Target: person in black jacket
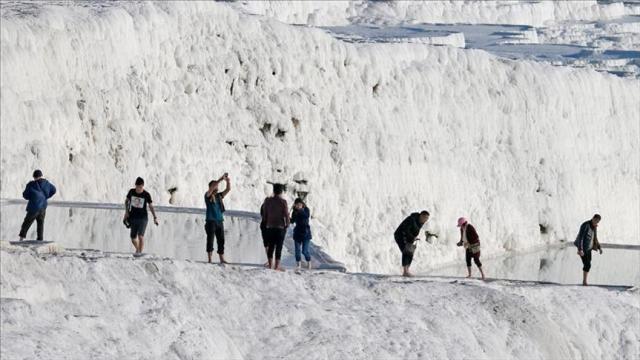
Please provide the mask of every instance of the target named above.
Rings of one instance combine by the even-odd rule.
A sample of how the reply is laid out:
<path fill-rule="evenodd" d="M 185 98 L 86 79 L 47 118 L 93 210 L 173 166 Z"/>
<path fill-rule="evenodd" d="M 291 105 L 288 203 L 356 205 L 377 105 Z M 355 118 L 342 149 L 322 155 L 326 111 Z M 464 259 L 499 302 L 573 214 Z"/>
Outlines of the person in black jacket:
<path fill-rule="evenodd" d="M 402 253 L 402 258 L 403 276 L 409 277 L 413 275 L 408 271 L 411 264 L 416 246 L 415 242 L 423 225 L 427 222 L 430 216 L 429 211 L 423 211 L 419 213 L 413 213 L 404 220 L 398 227 L 394 233 L 395 240 Z"/>
<path fill-rule="evenodd" d="M 585 221 L 581 226 L 574 244 L 578 249 L 577 253 L 581 258 L 583 265 L 583 286 L 588 286 L 587 279 L 591 266 L 592 254 L 592 250 L 598 250 L 602 255 L 602 250 L 597 237 L 597 228 L 602 216 L 598 214 L 594 214 L 591 220 Z"/>
<path fill-rule="evenodd" d="M 47 200 L 53 196 L 56 192 L 56 187 L 44 178 L 41 170 L 35 170 L 33 173 L 34 180 L 28 183 L 23 193 L 23 198 L 28 200 L 26 211 L 27 213 L 25 217 L 19 233 L 19 239 L 20 241 L 24 240 L 30 227 L 35 220 L 37 223 L 37 240 L 42 241 L 44 236 L 44 222 L 46 214 Z"/>
<path fill-rule="evenodd" d="M 295 225 L 293 233 L 295 256 L 297 267 L 299 270 L 301 267 L 301 255 L 304 255 L 307 263 L 307 268 L 311 270 L 311 258 L 309 250 L 309 246 L 312 236 L 309 223 L 310 215 L 310 211 L 302 199 L 296 198 L 294 202 L 294 207 L 292 211 L 291 219 L 290 223 Z"/>

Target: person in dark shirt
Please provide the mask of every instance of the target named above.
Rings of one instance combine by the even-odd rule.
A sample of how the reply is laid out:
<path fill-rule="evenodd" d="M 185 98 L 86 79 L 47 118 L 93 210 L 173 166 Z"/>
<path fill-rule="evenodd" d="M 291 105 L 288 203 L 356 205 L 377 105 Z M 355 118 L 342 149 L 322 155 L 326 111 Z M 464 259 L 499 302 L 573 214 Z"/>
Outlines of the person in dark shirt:
<path fill-rule="evenodd" d="M 261 208 L 261 215 L 262 219 L 261 223 L 264 223 L 265 231 L 264 231 L 267 247 L 268 268 L 274 268 L 275 270 L 284 271 L 280 265 L 281 255 L 287 228 L 290 222 L 287 202 L 282 196 L 284 189 L 284 184 L 273 184 L 273 196 L 266 198 Z M 274 250 L 275 252 L 275 265 L 273 261 Z"/>
<path fill-rule="evenodd" d="M 601 220 L 601 215 L 595 213 L 592 218 L 582 223 L 580 227 L 579 232 L 574 243 L 578 249 L 577 253 L 581 258 L 583 265 L 583 285 L 585 286 L 589 285 L 587 281 L 589 272 L 591 268 L 592 254 L 592 250 L 595 250 L 602 254 L 602 249 L 598 240 L 597 231 L 598 225 Z"/>
<path fill-rule="evenodd" d="M 26 211 L 27 213 L 25 217 L 19 233 L 19 240 L 22 241 L 24 240 L 30 227 L 35 220 L 37 223 L 37 240 L 42 241 L 44 234 L 44 222 L 46 214 L 47 200 L 57 193 L 56 187 L 44 178 L 41 170 L 35 170 L 33 173 L 34 180 L 28 183 L 23 193 L 23 198 L 28 201 Z"/>
<path fill-rule="evenodd" d="M 311 270 L 311 258 L 309 250 L 309 245 L 312 238 L 311 230 L 309 225 L 310 211 L 302 199 L 296 198 L 294 202 L 294 206 L 291 217 L 291 224 L 296 223 L 293 232 L 295 255 L 298 270 L 301 268 L 301 252 L 307 262 L 307 268 Z"/>
<path fill-rule="evenodd" d="M 151 196 L 144 188 L 144 181 L 141 177 L 137 177 L 135 184 L 135 188 L 130 189 L 126 196 L 124 222 L 129 224 L 130 228 L 130 237 L 135 249 L 135 254 L 142 254 L 144 245 L 144 236 L 148 220 L 147 207 L 149 207 L 154 219 L 154 224 L 159 225 L 158 221 L 152 202 Z"/>
<path fill-rule="evenodd" d="M 206 208 L 205 230 L 207 238 L 206 245 L 206 249 L 208 257 L 208 262 L 212 263 L 213 242 L 215 236 L 217 240 L 219 260 L 221 264 L 226 264 L 224 257 L 224 246 L 225 242 L 223 220 L 224 222 L 223 214 L 225 210 L 223 200 L 231 189 L 230 179 L 227 173 L 217 180 L 213 180 L 209 182 L 209 188 L 204 197 Z M 219 183 L 224 180 L 226 184 L 224 192 L 218 192 Z"/>
<path fill-rule="evenodd" d="M 429 212 L 423 211 L 420 213 L 413 213 L 403 220 L 394 233 L 395 240 L 402 254 L 402 258 L 403 276 L 408 277 L 414 276 L 409 272 L 409 268 L 412 262 L 416 246 L 415 242 L 418 240 L 418 236 L 421 228 L 428 220 L 430 216 Z"/>

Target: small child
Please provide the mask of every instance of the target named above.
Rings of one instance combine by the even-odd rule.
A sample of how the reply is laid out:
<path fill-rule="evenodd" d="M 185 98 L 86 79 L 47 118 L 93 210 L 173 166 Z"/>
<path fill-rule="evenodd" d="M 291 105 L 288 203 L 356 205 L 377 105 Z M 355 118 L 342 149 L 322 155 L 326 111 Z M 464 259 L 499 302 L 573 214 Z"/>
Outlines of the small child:
<path fill-rule="evenodd" d="M 295 252 L 295 257 L 297 264 L 297 269 L 301 268 L 301 251 L 307 262 L 307 268 L 311 270 L 311 259 L 309 251 L 309 244 L 312 238 L 309 222 L 310 216 L 310 211 L 302 199 L 296 198 L 294 202 L 291 218 L 291 224 L 295 223 L 295 227 L 293 231 L 293 235 Z"/>

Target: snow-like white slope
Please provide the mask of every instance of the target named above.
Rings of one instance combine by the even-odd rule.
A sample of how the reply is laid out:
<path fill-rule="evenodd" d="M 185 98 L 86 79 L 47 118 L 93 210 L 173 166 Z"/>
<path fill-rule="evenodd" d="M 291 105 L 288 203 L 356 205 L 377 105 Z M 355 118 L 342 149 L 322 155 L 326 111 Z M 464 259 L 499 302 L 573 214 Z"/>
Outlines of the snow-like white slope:
<path fill-rule="evenodd" d="M 35 256 L 27 250 L 14 249 L 3 243 L 0 265 L 2 359 L 40 359 L 44 358 L 91 359 L 246 359 L 267 358 L 290 359 L 462 359 L 635 359 L 639 350 L 640 304 L 637 291 L 620 291 L 572 286 L 545 286 L 532 284 L 482 283 L 471 281 L 453 282 L 449 279 L 417 279 L 409 281 L 400 278 L 313 272 L 300 275 L 291 272 L 281 273 L 255 268 L 228 268 L 173 260 L 104 258 L 89 262 L 72 255 Z"/>
<path fill-rule="evenodd" d="M 265 181 L 288 181 L 292 198 L 299 191 L 309 192 L 308 201 L 313 213 L 314 240 L 351 269 L 381 272 L 396 271 L 400 256 L 391 233 L 410 211 L 427 209 L 433 213 L 430 229 L 441 234 L 434 244 L 419 247 L 416 262 L 417 271 L 458 258 L 456 217 L 467 215 L 479 230 L 485 255 L 575 237 L 578 226 L 596 211 L 603 213 L 599 236 L 606 242 L 639 243 L 640 82 L 582 70 L 555 68 L 536 63 L 503 61 L 484 52 L 411 44 L 347 44 L 321 31 L 241 14 L 230 5 L 205 2 L 126 3 L 56 6 L 33 3 L 22 13 L 3 5 L 1 32 L 1 197 L 18 198 L 34 167 L 42 168 L 59 189 L 58 200 L 121 202 L 136 176 L 143 176 L 156 203 L 201 206 L 207 182 L 227 170 L 233 177 L 233 190 L 227 199 L 228 208 L 257 211 L 269 188 Z"/>
<path fill-rule="evenodd" d="M 631 14 L 640 14 L 640 6 L 621 2 L 602 3 L 595 0 L 550 1 L 392 1 L 386 2 L 370 1 L 239 1 L 234 4 L 248 13 L 264 15 L 287 23 L 317 26 L 334 26 L 354 23 L 396 24 L 400 22 L 419 23 L 507 24 L 541 26 L 568 20 L 588 21 L 609 19 Z"/>

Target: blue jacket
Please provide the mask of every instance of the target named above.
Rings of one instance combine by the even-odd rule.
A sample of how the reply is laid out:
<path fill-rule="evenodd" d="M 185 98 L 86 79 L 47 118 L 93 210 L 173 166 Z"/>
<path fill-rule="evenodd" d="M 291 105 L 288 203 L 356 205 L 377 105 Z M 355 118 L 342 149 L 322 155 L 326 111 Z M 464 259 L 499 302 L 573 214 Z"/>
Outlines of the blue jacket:
<path fill-rule="evenodd" d="M 31 181 L 27 184 L 25 189 L 23 193 L 23 198 L 28 200 L 26 211 L 29 213 L 34 213 L 38 211 L 47 207 L 47 199 L 51 198 L 56 192 L 55 186 L 45 179 L 40 179 Z"/>
<path fill-rule="evenodd" d="M 300 210 L 294 209 L 292 213 L 291 219 L 291 223 L 295 223 L 295 227 L 293 231 L 293 237 L 295 241 L 300 241 L 311 240 L 312 236 L 309 224 L 310 214 L 309 208 L 305 207 Z"/>

